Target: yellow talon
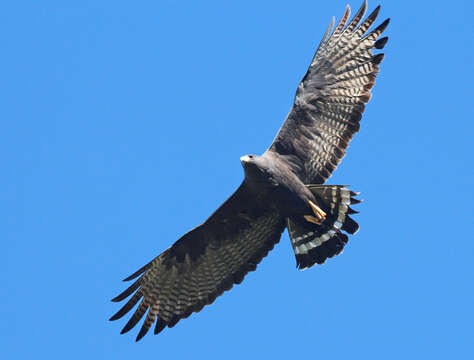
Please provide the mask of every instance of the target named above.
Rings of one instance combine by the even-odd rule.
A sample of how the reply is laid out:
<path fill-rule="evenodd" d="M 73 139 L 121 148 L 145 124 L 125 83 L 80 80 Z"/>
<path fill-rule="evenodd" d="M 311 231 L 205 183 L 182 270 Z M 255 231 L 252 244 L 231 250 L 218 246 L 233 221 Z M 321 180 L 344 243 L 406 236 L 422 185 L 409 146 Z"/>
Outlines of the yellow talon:
<path fill-rule="evenodd" d="M 307 221 L 315 224 L 320 225 L 321 223 L 318 219 L 310 215 L 304 215 L 304 219 Z"/>
<path fill-rule="evenodd" d="M 312 209 L 314 214 L 315 214 L 317 219 L 320 220 L 324 220 L 326 216 L 326 214 L 324 211 L 311 201 L 309 201 L 309 205 L 310 205 Z"/>

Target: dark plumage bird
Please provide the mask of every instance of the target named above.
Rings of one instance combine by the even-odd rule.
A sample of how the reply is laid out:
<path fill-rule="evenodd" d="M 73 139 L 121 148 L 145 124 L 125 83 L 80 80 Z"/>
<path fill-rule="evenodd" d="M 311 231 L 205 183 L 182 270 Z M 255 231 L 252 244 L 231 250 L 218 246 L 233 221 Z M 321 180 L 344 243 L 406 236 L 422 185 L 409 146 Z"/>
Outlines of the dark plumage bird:
<path fill-rule="evenodd" d="M 292 108 L 270 148 L 262 155 L 247 155 L 240 158 L 245 174 L 245 179 L 235 193 L 216 210 L 205 222 L 185 234 L 168 249 L 125 280 L 135 280 L 133 284 L 112 301 L 117 302 L 132 297 L 110 320 L 116 320 L 124 316 L 138 303 L 138 307 L 121 332 L 128 332 L 147 313 L 136 341 L 143 337 L 155 322 L 155 335 L 166 327 L 172 327 L 180 320 L 201 309 L 235 284 L 241 283 L 247 273 L 256 269 L 257 265 L 279 241 L 283 231 L 287 226 L 296 258 L 297 266 L 301 269 L 308 268 L 340 253 L 348 241 L 346 233 L 353 234 L 358 230 L 358 225 L 349 215 L 355 213 L 349 206 L 360 201 L 354 199 L 355 193 L 340 185 L 323 185 L 345 154 L 345 150 L 353 136 L 359 129 L 359 123 L 365 105 L 369 100 L 383 54 L 373 54 L 373 49 L 382 49 L 389 38 L 379 38 L 389 23 L 388 19 L 368 33 L 379 12 L 379 6 L 363 21 L 367 6 L 365 2 L 349 23 L 350 10 L 349 5 L 333 32 L 334 17 L 324 36 L 306 74 L 298 87 Z"/>

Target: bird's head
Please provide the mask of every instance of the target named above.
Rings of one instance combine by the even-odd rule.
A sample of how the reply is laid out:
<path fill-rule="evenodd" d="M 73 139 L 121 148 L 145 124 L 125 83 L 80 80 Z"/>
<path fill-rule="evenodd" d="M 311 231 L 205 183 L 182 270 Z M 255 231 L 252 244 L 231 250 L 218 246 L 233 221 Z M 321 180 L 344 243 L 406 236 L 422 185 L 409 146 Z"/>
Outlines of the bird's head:
<path fill-rule="evenodd" d="M 240 157 L 240 159 L 241 163 L 244 168 L 247 166 L 253 164 L 251 163 L 256 163 L 259 156 L 251 154 L 250 154 Z"/>
<path fill-rule="evenodd" d="M 261 156 L 250 154 L 249 155 L 245 155 L 240 158 L 241 163 L 244 169 L 246 180 L 252 182 L 260 182 L 265 180 L 268 175 L 268 160 L 265 156 Z"/>

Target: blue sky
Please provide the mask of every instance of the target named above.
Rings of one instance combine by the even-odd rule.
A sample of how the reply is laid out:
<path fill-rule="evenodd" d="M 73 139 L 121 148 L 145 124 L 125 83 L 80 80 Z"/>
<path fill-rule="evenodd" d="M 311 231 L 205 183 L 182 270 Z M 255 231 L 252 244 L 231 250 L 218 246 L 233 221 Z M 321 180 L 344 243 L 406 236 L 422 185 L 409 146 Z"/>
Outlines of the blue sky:
<path fill-rule="evenodd" d="M 52 358 L 56 359 L 207 358 L 300 358 L 348 359 L 359 358 L 396 359 L 404 358 L 467 359 L 472 355 L 474 313 L 473 228 L 473 52 L 472 2 L 382 1 L 380 19 L 393 18 L 386 33 L 390 38 L 372 99 L 364 115 L 360 131 L 330 183 L 351 185 L 365 201 L 358 206 L 360 230 L 350 241 L 343 255 L 303 272 L 297 271 L 287 234 L 253 274 L 201 312 L 156 336 L 150 335 L 135 344 L 135 333 L 118 335 L 125 322 L 106 321 L 119 307 L 108 301 L 126 286 L 121 280 L 169 246 L 185 232 L 204 220 L 240 184 L 243 174 L 238 157 L 247 153 L 262 153 L 271 142 L 291 106 L 295 90 L 332 16 L 342 15 L 346 1 L 197 1 L 80 1 L 18 1 L 0 5 L 0 26 L 2 41 L 0 100 L 1 104 L 0 145 L 4 175 L 0 177 L 0 228 L 2 241 L 0 346 L 6 359 Z M 351 8 L 359 8 L 361 1 L 350 1 Z M 369 1 L 370 10 L 379 2 Z"/>

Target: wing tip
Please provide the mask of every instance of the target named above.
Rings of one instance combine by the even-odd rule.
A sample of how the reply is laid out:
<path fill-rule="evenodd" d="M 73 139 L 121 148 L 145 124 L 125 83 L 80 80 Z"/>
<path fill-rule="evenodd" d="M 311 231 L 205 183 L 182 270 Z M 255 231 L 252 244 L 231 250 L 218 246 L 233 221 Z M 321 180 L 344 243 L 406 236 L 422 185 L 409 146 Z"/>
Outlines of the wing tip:
<path fill-rule="evenodd" d="M 134 279 L 149 269 L 153 262 L 153 260 L 143 266 L 135 272 L 122 280 L 124 282 L 126 282 Z"/>
<path fill-rule="evenodd" d="M 135 342 L 137 342 L 143 338 L 147 333 L 149 329 L 149 327 L 143 326 L 142 327 L 137 335 L 135 339 Z"/>
<path fill-rule="evenodd" d="M 374 55 L 372 59 L 372 63 L 376 65 L 380 64 L 383 60 L 385 55 L 384 53 L 380 53 L 375 55 Z"/>
<path fill-rule="evenodd" d="M 167 323 L 161 319 L 158 319 L 155 325 L 154 332 L 155 335 L 159 334 L 160 332 L 164 330 L 164 329 L 167 325 Z"/>
<path fill-rule="evenodd" d="M 388 35 L 377 40 L 374 44 L 374 48 L 379 50 L 384 48 L 389 39 Z"/>
<path fill-rule="evenodd" d="M 384 32 L 388 25 L 390 24 L 391 18 L 388 18 L 384 20 L 374 31 L 376 31 L 380 34 Z"/>

